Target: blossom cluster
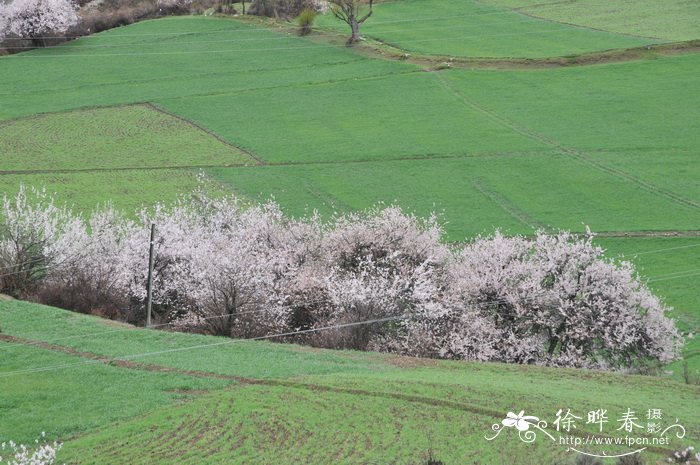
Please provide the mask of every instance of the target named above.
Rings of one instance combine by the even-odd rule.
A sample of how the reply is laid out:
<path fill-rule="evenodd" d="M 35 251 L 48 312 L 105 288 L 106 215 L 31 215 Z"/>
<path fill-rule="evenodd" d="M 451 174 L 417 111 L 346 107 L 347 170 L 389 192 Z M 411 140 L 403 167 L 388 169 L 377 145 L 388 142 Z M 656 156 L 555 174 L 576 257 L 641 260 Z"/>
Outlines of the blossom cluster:
<path fill-rule="evenodd" d="M 0 40 L 10 32 L 22 38 L 40 40 L 49 35 L 63 33 L 78 22 L 77 7 L 72 0 L 13 0 L 6 4 L 0 2 Z"/>

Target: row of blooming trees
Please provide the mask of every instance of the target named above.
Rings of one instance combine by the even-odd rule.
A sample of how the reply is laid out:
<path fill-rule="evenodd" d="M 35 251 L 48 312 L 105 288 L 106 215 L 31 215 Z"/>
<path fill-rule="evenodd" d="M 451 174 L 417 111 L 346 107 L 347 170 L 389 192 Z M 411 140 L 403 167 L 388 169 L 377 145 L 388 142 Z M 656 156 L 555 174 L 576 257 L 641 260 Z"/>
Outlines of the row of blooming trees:
<path fill-rule="evenodd" d="M 4 198 L 0 224 L 0 291 L 83 311 L 142 322 L 146 290 L 149 224 L 156 222 L 154 305 L 157 319 L 181 329 L 226 336 L 247 337 L 305 331 L 291 340 L 325 347 L 381 350 L 420 356 L 602 368 L 628 367 L 642 360 L 670 361 L 677 356 L 681 340 L 661 301 L 638 279 L 630 263 L 605 260 L 603 250 L 593 245 L 590 234 L 582 239 L 565 232 L 550 235 L 540 232 L 532 239 L 497 234 L 454 247 L 440 242 L 442 231 L 435 218 L 419 219 L 392 207 L 338 216 L 324 223 L 317 215 L 295 220 L 284 215 L 275 203 L 245 206 L 233 198 L 212 199 L 198 192 L 168 208 L 162 206 L 139 212 L 134 221 L 108 208 L 85 220 L 53 204 L 51 197 L 22 189 L 16 198 Z M 312 330 L 398 316 L 400 320 L 319 331 Z"/>

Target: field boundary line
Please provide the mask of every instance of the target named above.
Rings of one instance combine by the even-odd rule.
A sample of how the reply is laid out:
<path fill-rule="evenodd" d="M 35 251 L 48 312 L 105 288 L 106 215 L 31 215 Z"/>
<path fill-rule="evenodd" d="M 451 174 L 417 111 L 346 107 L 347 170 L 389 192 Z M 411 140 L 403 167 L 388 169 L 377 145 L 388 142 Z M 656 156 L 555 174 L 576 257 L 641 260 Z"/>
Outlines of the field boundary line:
<path fill-rule="evenodd" d="M 658 195 L 690 208 L 700 210 L 700 203 L 660 187 L 636 177 L 625 171 L 608 166 L 589 157 L 585 152 L 566 146 L 547 137 L 530 130 L 507 118 L 472 101 L 456 88 L 439 72 L 434 72 L 438 80 L 442 83 L 444 88 L 450 92 L 467 106 L 486 116 L 496 123 L 525 137 L 558 150 L 583 164 L 634 183 L 653 194 Z"/>
<path fill-rule="evenodd" d="M 213 137 L 220 142 L 238 150 L 245 154 L 254 160 L 258 162 L 259 166 L 267 164 L 259 157 L 249 150 L 234 144 L 230 142 L 211 130 L 197 123 L 190 119 L 172 112 L 152 102 L 148 102 L 144 105 L 153 109 L 153 110 L 172 117 L 192 126 L 193 127 Z"/>
<path fill-rule="evenodd" d="M 463 411 L 498 419 L 505 414 L 501 411 L 493 410 L 472 404 L 411 394 L 405 394 L 397 392 L 376 391 L 353 388 L 349 388 L 284 379 L 272 378 L 258 378 L 219 374 L 212 372 L 193 370 L 186 370 L 167 366 L 119 359 L 87 352 L 0 333 L 0 340 L 28 345 L 90 359 L 109 365 L 127 369 L 161 373 L 177 374 L 187 376 L 234 381 L 242 385 L 256 385 L 302 389 L 317 392 L 328 392 L 358 396 L 398 400 L 406 402 Z M 670 454 L 674 450 L 658 447 L 648 447 L 652 451 L 663 454 Z M 586 437 L 592 434 L 584 431 L 573 430 L 569 433 L 575 436 Z M 595 436 L 604 438 L 609 436 L 600 434 Z"/>
<path fill-rule="evenodd" d="M 184 165 L 165 165 L 136 167 L 88 168 L 61 168 L 0 170 L 0 175 L 33 175 L 38 174 L 96 172 L 141 170 L 167 170 L 207 168 L 239 168 L 272 167 L 332 165 L 361 164 L 420 161 L 476 159 L 495 158 L 523 157 L 539 155 L 555 155 L 555 152 L 540 152 L 524 153 L 516 152 L 494 153 L 490 152 L 469 154 L 448 154 L 444 155 L 432 154 L 387 158 L 366 158 L 342 160 L 320 160 L 265 162 L 261 164 L 248 164 L 244 163 L 230 164 Z"/>

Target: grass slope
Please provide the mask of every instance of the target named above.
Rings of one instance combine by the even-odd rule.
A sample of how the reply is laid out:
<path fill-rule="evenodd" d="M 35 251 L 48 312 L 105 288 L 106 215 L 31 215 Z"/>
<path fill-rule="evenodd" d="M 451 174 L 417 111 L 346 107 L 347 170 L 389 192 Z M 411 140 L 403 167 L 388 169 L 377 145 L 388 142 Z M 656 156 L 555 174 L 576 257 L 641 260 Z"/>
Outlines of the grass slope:
<path fill-rule="evenodd" d="M 659 8 L 659 2 L 655 0 L 636 0 L 632 2 L 601 0 L 578 0 L 559 2 L 544 2 L 540 0 L 480 0 L 482 4 L 508 7 L 527 15 L 554 21 L 590 27 L 617 33 L 659 38 L 678 41 L 691 40 L 700 38 L 700 26 L 697 20 L 700 15 L 700 4 L 693 0 L 664 0 L 663 8 Z"/>
<path fill-rule="evenodd" d="M 373 16 L 362 26 L 361 34 L 408 51 L 425 54 L 461 57 L 515 57 L 536 58 L 571 55 L 599 51 L 643 46 L 656 41 L 565 25 L 519 15 L 505 8 L 482 4 L 474 0 L 453 1 L 445 0 L 402 0 L 376 4 Z M 329 13 L 318 19 L 318 25 L 340 32 L 347 32 L 348 26 L 337 20 Z"/>
<path fill-rule="evenodd" d="M 337 352 L 263 342 L 236 342 L 201 336 L 141 330 L 90 317 L 22 302 L 0 302 L 2 334 L 54 343 L 53 349 L 8 342 L 0 343 L 0 405 L 4 417 L 0 425 L 0 439 L 30 440 L 42 430 L 67 441 L 58 459 L 73 464 L 126 463 L 329 463 L 417 463 L 425 458 L 430 448 L 445 463 L 499 464 L 514 459 L 526 464 L 550 463 L 554 457 L 568 457 L 564 448 L 539 439 L 534 445 L 524 445 L 507 430 L 491 445 L 483 439 L 508 411 L 522 410 L 551 421 L 560 407 L 581 413 L 598 408 L 608 408 L 613 417 L 629 408 L 641 413 L 660 406 L 668 419 L 679 417 L 692 439 L 700 434 L 697 388 L 666 379 L 601 373 L 591 371 L 419 360 L 371 353 Z M 84 364 L 91 361 L 76 354 L 54 353 L 59 347 L 111 357 L 191 347 L 191 350 L 141 357 L 133 361 L 171 367 L 170 373 L 119 365 Z M 22 368 L 51 367 L 65 363 L 72 365 L 40 373 L 10 373 Z M 239 381 L 211 378 L 206 372 L 248 377 Z M 58 401 L 63 394 L 71 397 L 74 402 Z M 230 342 L 206 349 L 200 345 Z M 581 423 L 579 434 L 592 428 Z"/>

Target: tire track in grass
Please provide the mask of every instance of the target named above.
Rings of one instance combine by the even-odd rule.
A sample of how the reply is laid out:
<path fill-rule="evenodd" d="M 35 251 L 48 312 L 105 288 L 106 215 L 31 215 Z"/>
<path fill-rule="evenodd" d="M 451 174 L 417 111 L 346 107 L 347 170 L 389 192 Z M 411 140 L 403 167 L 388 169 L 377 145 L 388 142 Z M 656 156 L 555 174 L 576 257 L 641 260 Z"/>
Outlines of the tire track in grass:
<path fill-rule="evenodd" d="M 176 374 L 201 378 L 207 378 L 227 380 L 243 385 L 282 387 L 301 389 L 318 393 L 331 393 L 394 400 L 462 411 L 497 419 L 501 419 L 505 413 L 501 411 L 493 410 L 473 404 L 411 394 L 340 387 L 299 381 L 280 379 L 267 379 L 236 376 L 196 370 L 188 370 L 154 364 L 119 359 L 44 342 L 0 333 L 0 341 L 28 345 L 87 359 L 97 361 L 122 368 L 152 372 Z M 591 436 L 603 438 L 613 438 L 613 436 L 598 434 L 593 435 L 589 432 L 572 429 L 568 434 L 583 438 Z M 674 450 L 660 447 L 650 446 L 646 450 L 661 454 L 670 455 Z M 198 422 L 199 418 L 192 420 Z"/>
<path fill-rule="evenodd" d="M 324 191 L 313 185 L 309 181 L 304 181 L 303 185 L 305 190 L 322 202 L 326 204 L 332 208 L 337 211 L 349 212 L 355 210 L 350 206 L 328 192 Z"/>
<path fill-rule="evenodd" d="M 525 137 L 553 148 L 557 150 L 582 164 L 633 183 L 650 193 L 660 196 L 679 204 L 700 211 L 700 202 L 685 197 L 636 177 L 626 171 L 606 165 L 591 158 L 584 152 L 574 148 L 566 146 L 554 140 L 533 131 L 505 117 L 474 102 L 453 86 L 440 72 L 437 71 L 433 73 L 446 90 L 451 93 L 466 106 L 482 114 L 503 127 L 511 130 Z"/>
<path fill-rule="evenodd" d="M 485 197 L 520 222 L 533 230 L 542 229 L 546 229 L 547 225 L 534 218 L 514 204 L 505 196 L 489 187 L 482 178 L 472 178 L 471 182 L 475 189 L 481 193 Z"/>

